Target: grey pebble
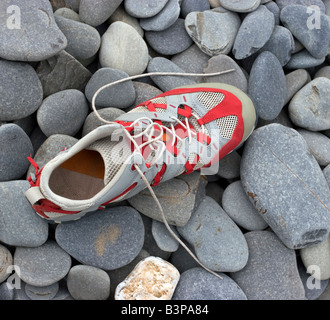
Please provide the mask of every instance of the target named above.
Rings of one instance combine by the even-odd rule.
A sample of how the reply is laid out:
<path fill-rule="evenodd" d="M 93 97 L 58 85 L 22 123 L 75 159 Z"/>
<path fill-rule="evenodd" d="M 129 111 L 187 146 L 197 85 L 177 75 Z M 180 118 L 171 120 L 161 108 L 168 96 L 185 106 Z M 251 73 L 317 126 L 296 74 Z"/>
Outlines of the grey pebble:
<path fill-rule="evenodd" d="M 42 103 L 37 112 L 37 118 L 38 124 L 43 133 L 48 137 L 55 134 L 61 134 L 73 136 L 80 130 L 89 112 L 89 106 L 84 94 L 80 91 L 75 89 L 69 89 L 58 92 L 47 97 Z"/>
<path fill-rule="evenodd" d="M 249 231 L 245 236 L 249 249 L 249 259 L 247 265 L 241 271 L 230 273 L 230 276 L 246 294 L 248 300 L 304 300 L 305 296 L 304 288 L 298 272 L 295 251 L 286 247 L 276 236 L 272 231 Z"/>
<path fill-rule="evenodd" d="M 284 72 L 279 61 L 275 55 L 268 51 L 264 51 L 258 55 L 257 59 L 254 62 L 250 74 L 248 91 L 258 113 L 259 117 L 265 120 L 271 120 L 277 117 L 282 109 L 286 98 L 286 80 Z"/>
<path fill-rule="evenodd" d="M 17 247 L 14 256 L 14 264 L 20 267 L 20 277 L 25 283 L 37 286 L 47 286 L 59 281 L 67 275 L 71 267 L 71 258 L 54 240 L 49 240 L 41 246 L 35 248 L 25 247 Z"/>
<path fill-rule="evenodd" d="M 65 18 L 80 22 L 81 22 L 80 18 L 78 13 L 71 9 L 69 8 L 63 7 L 58 9 L 54 12 L 54 16 L 61 16 Z"/>
<path fill-rule="evenodd" d="M 59 289 L 59 284 L 60 283 L 56 282 L 52 284 L 47 286 L 35 286 L 30 284 L 26 284 L 24 289 L 27 296 L 32 300 L 52 300 L 56 295 Z"/>
<path fill-rule="evenodd" d="M 203 73 L 204 66 L 205 68 L 210 58 L 210 56 L 201 51 L 198 46 L 194 43 L 194 44 L 184 51 L 180 53 L 173 56 L 172 55 L 171 61 L 174 63 L 183 70 L 190 73 Z M 203 82 L 203 81 L 202 77 L 197 77 L 193 79 L 197 82 Z"/>
<path fill-rule="evenodd" d="M 180 7 L 179 0 L 168 0 L 168 1 L 164 8 L 156 15 L 152 17 L 143 19 L 140 19 L 140 25 L 144 30 L 151 31 L 162 31 L 168 28 L 175 23 L 178 18 L 179 18 L 180 12 Z"/>
<path fill-rule="evenodd" d="M 265 229 L 268 225 L 264 219 L 259 215 L 256 209 L 253 205 L 249 200 L 243 188 L 242 184 L 240 180 L 238 180 L 228 185 L 223 194 L 222 199 L 222 206 L 225 211 L 233 220 L 236 224 L 245 229 L 250 231 L 257 230 L 261 230 Z"/>
<path fill-rule="evenodd" d="M 274 30 L 270 38 L 260 51 L 260 52 L 265 51 L 269 51 L 273 53 L 278 59 L 281 65 L 284 66 L 288 63 L 295 48 L 294 39 L 291 32 L 287 28 L 280 26 L 275 26 Z"/>
<path fill-rule="evenodd" d="M 258 8 L 261 2 L 260 0 L 247 0 L 243 1 L 233 0 L 219 0 L 220 5 L 225 8 L 232 11 L 244 13 L 254 11 Z"/>
<path fill-rule="evenodd" d="M 63 50 L 67 45 L 67 39 L 58 27 L 55 21 L 51 5 L 48 0 L 36 0 L 32 2 L 19 2 L 19 6 L 15 5 L 16 2 L 6 0 L 0 2 L 0 20 L 7 23 L 1 23 L 0 30 L 0 57 L 7 60 L 24 61 L 39 61 L 47 59 Z"/>
<path fill-rule="evenodd" d="M 297 130 L 303 137 L 306 141 L 309 148 L 309 149 L 321 167 L 322 166 L 326 166 L 330 164 L 330 138 L 320 132 L 313 132 L 308 130 L 302 129 L 297 129 Z"/>
<path fill-rule="evenodd" d="M 181 86 L 194 84 L 197 82 L 192 77 L 176 76 L 161 76 L 155 75 L 157 76 L 151 76 L 151 78 L 158 87 L 163 91 L 168 91 Z M 187 73 L 170 60 L 162 57 L 155 57 L 149 62 L 147 70 L 149 72 L 170 72 L 183 73 Z"/>
<path fill-rule="evenodd" d="M 29 166 L 29 162 L 27 158 L 35 153 L 30 139 L 26 133 L 16 124 L 7 123 L 0 126 L 0 181 L 7 181 L 11 180 L 20 179 L 25 173 Z"/>
<path fill-rule="evenodd" d="M 315 279 L 320 280 L 326 280 L 330 278 L 330 237 L 327 237 L 324 241 L 314 246 L 303 248 L 300 251 L 300 256 L 303 263 L 308 273 L 311 273 Z"/>
<path fill-rule="evenodd" d="M 114 0 L 110 1 L 104 0 L 97 0 L 92 2 L 88 0 L 80 0 L 79 9 L 79 14 L 80 18 L 83 22 L 87 24 L 95 27 L 100 25 L 108 19 L 114 12 L 123 1 L 124 0 Z"/>
<path fill-rule="evenodd" d="M 164 223 L 160 222 L 156 220 L 152 220 L 152 233 L 155 240 L 159 248 L 163 250 L 164 251 L 170 252 L 174 252 L 178 249 L 179 245 L 179 243 L 167 229 Z M 174 226 L 170 226 L 171 230 L 180 238 L 180 237 Z"/>
<path fill-rule="evenodd" d="M 43 95 L 43 89 L 40 81 L 33 67 L 26 63 L 0 60 L 0 94 L 1 98 L 0 105 L 0 120 L 5 121 L 9 121 L 23 118 L 28 116 L 35 112 L 39 107 L 42 101 Z"/>
<path fill-rule="evenodd" d="M 292 54 L 290 61 L 284 66 L 288 69 L 301 69 L 299 68 L 306 69 L 316 67 L 320 65 L 325 61 L 325 57 L 321 58 L 316 58 L 311 55 L 307 50 L 303 50 L 299 52 L 293 55 Z"/>
<path fill-rule="evenodd" d="M 302 262 L 300 257 L 297 261 L 298 267 L 298 271 L 301 279 L 304 286 L 305 292 L 305 296 L 307 300 L 315 300 L 320 296 L 322 295 L 328 285 L 329 281 L 328 279 L 324 280 L 320 280 L 316 279 L 309 273 L 308 273 L 306 268 Z"/>
<path fill-rule="evenodd" d="M 326 78 L 330 79 L 330 66 L 325 66 L 321 68 L 315 73 L 314 78 L 322 77 L 326 77 Z"/>
<path fill-rule="evenodd" d="M 34 157 L 34 161 L 38 164 L 39 168 L 41 168 L 52 159 L 57 155 L 64 149 L 67 149 L 73 146 L 79 140 L 71 136 L 59 134 L 54 134 L 47 138 L 41 145 L 38 149 Z M 32 164 L 31 164 L 27 172 L 27 178 L 30 177 L 31 173 L 35 174 L 35 169 Z"/>
<path fill-rule="evenodd" d="M 241 22 L 238 14 L 224 9 L 220 7 L 212 10 L 208 10 L 201 12 L 190 12 L 185 19 L 185 27 L 187 32 L 201 50 L 202 51 L 210 56 L 215 56 L 219 54 L 226 54 L 230 53 L 234 43 L 236 35 L 239 29 Z"/>
<path fill-rule="evenodd" d="M 307 70 L 303 69 L 297 69 L 286 74 L 286 93 L 287 91 L 286 98 L 284 104 L 286 105 L 299 90 L 311 80 L 311 78 Z"/>
<path fill-rule="evenodd" d="M 67 277 L 67 286 L 70 293 L 72 297 L 76 300 L 105 300 L 109 297 L 110 293 L 110 278 L 107 272 L 101 269 L 92 266 L 86 265 L 74 265 L 70 270 Z"/>
<path fill-rule="evenodd" d="M 265 2 L 265 7 L 274 14 L 275 21 L 275 25 L 279 25 L 280 23 L 280 10 L 276 2 L 274 1 L 270 1 L 266 3 Z"/>
<path fill-rule="evenodd" d="M 174 294 L 171 300 L 248 300 L 242 289 L 228 276 L 226 274 L 220 273 L 219 274 L 223 279 L 221 280 L 199 267 L 188 270 L 182 273 Z"/>
<path fill-rule="evenodd" d="M 203 69 L 204 73 L 209 73 L 234 69 L 234 71 L 224 74 L 216 76 L 208 77 L 204 77 L 204 82 L 209 83 L 213 82 L 217 82 L 229 84 L 234 86 L 240 89 L 244 92 L 248 92 L 248 82 L 246 76 L 238 64 L 232 58 L 227 55 L 223 54 L 219 54 L 219 55 L 212 57 L 208 60 L 207 66 Z"/>
<path fill-rule="evenodd" d="M 144 72 L 148 62 L 148 49 L 144 39 L 140 35 L 132 26 L 124 22 L 116 21 L 110 25 L 102 37 L 102 41 L 99 53 L 99 61 L 102 67 L 107 67 L 120 70 L 127 73 L 129 75 L 136 75 Z"/>
<path fill-rule="evenodd" d="M 186 31 L 185 26 L 185 20 L 179 17 L 170 27 L 162 31 L 145 31 L 145 37 L 146 41 L 151 47 L 154 50 L 158 53 L 164 55 L 174 55 L 184 51 L 190 47 L 193 43 L 193 41 Z"/>
<path fill-rule="evenodd" d="M 289 114 L 293 123 L 300 127 L 313 131 L 321 131 L 330 129 L 330 115 L 328 111 L 328 102 L 330 98 L 330 79 L 322 77 L 316 78 L 307 84 L 294 95 L 289 105 Z"/>
<path fill-rule="evenodd" d="M 86 85 L 93 74 L 87 69 L 78 61 L 72 56 L 64 50 L 58 54 L 46 60 L 40 62 L 36 70 L 43 87 L 44 97 L 46 97 L 59 91 L 70 89 L 76 89 L 82 91 L 84 91 Z"/>
<path fill-rule="evenodd" d="M 125 9 L 127 13 L 134 17 L 139 18 L 148 18 L 154 16 L 160 12 L 164 7 L 168 1 L 169 0 L 160 0 L 156 1 L 152 0 L 142 0 L 138 2 L 134 0 L 124 0 L 124 3 Z"/>
<path fill-rule="evenodd" d="M 240 174 L 240 168 L 241 158 L 240 154 L 236 151 L 233 151 L 227 155 L 218 162 L 218 168 L 217 175 L 223 178 L 227 179 L 231 179 L 238 178 Z"/>
<path fill-rule="evenodd" d="M 327 167 L 323 169 L 323 172 L 327 182 L 329 186 L 330 189 L 330 165 L 327 166 Z"/>
<path fill-rule="evenodd" d="M 256 52 L 264 46 L 270 38 L 273 32 L 275 24 L 275 19 L 273 13 L 268 10 L 264 5 L 260 5 L 257 10 L 247 14 L 239 28 L 233 47 L 232 51 L 236 59 L 240 60 L 246 58 L 250 56 Z"/>
<path fill-rule="evenodd" d="M 133 85 L 135 89 L 136 94 L 136 98 L 132 106 L 127 109 L 124 110 L 127 111 L 136 106 L 163 93 L 159 88 L 150 84 L 137 81 L 133 81 Z"/>
<path fill-rule="evenodd" d="M 0 283 L 4 282 L 7 279 L 10 274 L 10 272 L 8 272 L 8 268 L 13 265 L 13 258 L 11 253 L 8 249 L 8 248 L 1 244 L 0 245 Z"/>
<path fill-rule="evenodd" d="M 320 12 L 325 12 L 325 6 L 322 0 L 276 0 L 276 2 L 280 9 L 281 10 L 285 7 L 291 5 L 302 5 L 307 7 L 312 6 L 317 6 L 322 11 Z"/>
<path fill-rule="evenodd" d="M 8 288 L 8 287 L 6 282 L 0 284 L 0 299 L 1 301 L 8 300 L 13 300 L 14 298 L 14 290 Z"/>
<path fill-rule="evenodd" d="M 57 226 L 55 236 L 57 243 L 69 254 L 81 263 L 107 270 L 112 270 L 123 266 L 131 262 L 138 254 L 142 248 L 144 240 L 144 226 L 140 214 L 133 208 L 126 206 L 110 208 L 105 209 L 101 212 L 96 212 L 80 220 L 61 224 Z"/>
<path fill-rule="evenodd" d="M 82 132 L 82 136 L 84 136 L 93 130 L 102 125 L 105 125 L 105 123 L 97 118 L 95 112 L 91 112 L 86 118 L 83 127 Z M 108 121 L 113 121 L 121 115 L 125 114 L 125 111 L 122 110 L 117 108 L 109 107 L 110 108 L 105 108 L 98 110 L 98 112 L 100 116 Z"/>
<path fill-rule="evenodd" d="M 99 32 L 93 27 L 85 23 L 79 22 L 59 16 L 55 16 L 55 20 L 57 24 L 63 33 L 66 37 L 68 42 L 67 46 L 65 50 L 75 58 L 80 61 L 81 60 L 88 59 L 96 55 L 100 47 L 101 43 L 101 38 Z"/>
<path fill-rule="evenodd" d="M 182 0 L 181 3 L 181 15 L 185 18 L 191 12 L 199 12 L 211 9 L 210 4 L 208 0 L 201 0 L 197 1 L 193 0 Z"/>
<path fill-rule="evenodd" d="M 95 100 L 95 104 L 97 108 L 112 107 L 123 109 L 129 107 L 135 100 L 136 96 L 134 87 L 131 80 L 106 88 L 98 94 Z M 129 77 L 126 72 L 120 70 L 109 68 L 101 68 L 95 72 L 90 80 L 87 84 L 85 90 L 85 96 L 91 104 L 93 96 L 98 89 L 107 84 L 122 79 Z"/>
<path fill-rule="evenodd" d="M 310 14 L 305 6 L 297 5 L 289 5 L 284 7 L 281 11 L 280 18 L 283 25 L 289 29 L 296 38 L 300 41 L 313 57 L 320 59 L 326 56 L 328 52 L 329 43 L 330 39 L 330 22 L 325 14 L 320 13 L 319 20 L 320 25 L 315 28 L 311 26 L 310 18 Z"/>
<path fill-rule="evenodd" d="M 236 271 L 242 269 L 247 262 L 248 256 L 248 248 L 244 236 L 238 227 L 215 200 L 207 196 L 205 196 L 202 202 L 193 213 L 190 219 L 185 226 L 176 229 L 184 239 L 194 246 L 195 251 L 198 258 L 202 263 L 212 270 L 221 272 Z"/>
<path fill-rule="evenodd" d="M 330 206 L 330 192 L 323 174 L 317 162 L 308 149 L 307 143 L 297 131 L 279 124 L 270 124 L 257 129 L 253 132 L 244 148 L 241 165 L 241 179 L 244 189 L 250 200 L 271 228 L 288 248 L 296 249 L 314 245 L 325 240 L 329 232 L 330 224 L 330 219 L 325 206 Z"/>
<path fill-rule="evenodd" d="M 155 193 L 158 197 L 168 223 L 177 226 L 184 226 L 190 218 L 192 213 L 195 209 L 196 203 L 199 203 L 200 199 L 205 192 L 206 181 L 196 172 L 181 178 L 175 178 L 161 183 L 153 188 Z M 131 206 L 132 206 L 140 212 L 151 218 L 161 222 L 163 221 L 158 209 L 155 210 L 155 203 L 148 190 L 147 189 L 142 191 L 128 200 Z"/>

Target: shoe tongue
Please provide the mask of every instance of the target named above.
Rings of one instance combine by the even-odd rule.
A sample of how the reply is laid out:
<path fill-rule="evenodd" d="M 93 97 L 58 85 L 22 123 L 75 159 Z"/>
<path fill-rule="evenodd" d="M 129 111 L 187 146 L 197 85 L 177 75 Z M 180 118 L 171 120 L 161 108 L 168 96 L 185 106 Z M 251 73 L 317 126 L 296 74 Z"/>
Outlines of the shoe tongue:
<path fill-rule="evenodd" d="M 131 150 L 129 145 L 122 141 L 114 141 L 111 137 L 107 137 L 96 141 L 90 145 L 87 149 L 89 150 L 96 151 L 100 154 L 103 159 L 105 168 L 104 177 L 104 184 L 107 185 L 112 179 L 116 174 L 122 166 L 127 158 L 131 155 Z"/>

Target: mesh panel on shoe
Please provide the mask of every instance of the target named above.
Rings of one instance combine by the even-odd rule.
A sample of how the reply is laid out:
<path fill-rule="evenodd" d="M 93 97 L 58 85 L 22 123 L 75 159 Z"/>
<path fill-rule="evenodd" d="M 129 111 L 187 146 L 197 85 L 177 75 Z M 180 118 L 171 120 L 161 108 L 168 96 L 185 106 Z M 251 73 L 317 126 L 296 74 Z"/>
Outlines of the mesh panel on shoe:
<path fill-rule="evenodd" d="M 218 126 L 221 134 L 224 138 L 229 139 L 231 138 L 234 131 L 236 127 L 238 120 L 237 116 L 235 116 L 231 115 L 233 116 L 228 116 L 220 118 L 216 120 Z"/>
<path fill-rule="evenodd" d="M 104 183 L 106 184 L 110 182 L 112 178 L 116 175 L 119 170 L 131 154 L 131 150 L 129 145 L 125 142 L 119 141 L 115 141 L 110 137 L 106 137 L 95 142 L 87 149 L 96 151 L 100 153 L 104 161 L 105 165 L 105 170 Z"/>
<path fill-rule="evenodd" d="M 221 103 L 225 96 L 224 95 L 224 94 L 217 92 L 202 92 L 202 93 L 198 95 L 197 99 L 209 110 Z"/>

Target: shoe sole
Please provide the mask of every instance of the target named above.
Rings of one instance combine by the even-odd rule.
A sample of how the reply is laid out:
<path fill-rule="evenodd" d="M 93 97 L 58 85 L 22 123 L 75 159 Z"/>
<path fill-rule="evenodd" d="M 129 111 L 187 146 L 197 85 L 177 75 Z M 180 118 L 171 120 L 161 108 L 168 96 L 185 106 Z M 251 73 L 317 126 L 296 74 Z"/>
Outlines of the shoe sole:
<path fill-rule="evenodd" d="M 210 88 L 228 91 L 232 93 L 239 98 L 242 104 L 242 116 L 244 123 L 244 132 L 242 140 L 237 149 L 245 142 L 252 133 L 256 126 L 257 122 L 257 116 L 256 111 L 254 105 L 252 101 L 248 96 L 248 95 L 236 87 L 228 84 L 220 83 L 201 83 L 203 84 L 190 85 L 179 87 L 180 88 Z"/>

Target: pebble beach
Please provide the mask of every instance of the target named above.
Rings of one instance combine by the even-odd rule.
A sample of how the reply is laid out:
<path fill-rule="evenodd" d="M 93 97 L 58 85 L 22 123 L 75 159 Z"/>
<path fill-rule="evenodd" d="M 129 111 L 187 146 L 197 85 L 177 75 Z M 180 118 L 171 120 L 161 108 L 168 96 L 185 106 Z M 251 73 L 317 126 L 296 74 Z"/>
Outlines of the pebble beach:
<path fill-rule="evenodd" d="M 324 300 L 330 299 L 330 0 L 65 0 L 1 0 L 0 6 L 0 300 Z M 201 267 L 172 236 L 166 228 L 154 200 L 147 189 L 126 200 L 111 204 L 78 220 L 56 224 L 39 217 L 23 194 L 31 187 L 27 178 L 35 174 L 35 168 L 27 159 L 31 156 L 40 168 L 64 149 L 68 149 L 94 129 L 105 124 L 99 120 L 91 106 L 94 93 L 104 85 L 131 76 L 154 72 L 171 72 L 205 74 L 231 70 L 231 72 L 210 77 L 149 76 L 127 81 L 103 90 L 96 99 L 96 107 L 103 118 L 113 121 L 140 103 L 179 86 L 216 82 L 230 84 L 245 92 L 252 100 L 259 116 L 256 128 L 244 144 L 220 160 L 216 172 L 209 174 L 197 171 L 159 184 L 154 189 L 173 232 L 181 239 L 205 266 L 218 274 L 221 280 Z"/>

